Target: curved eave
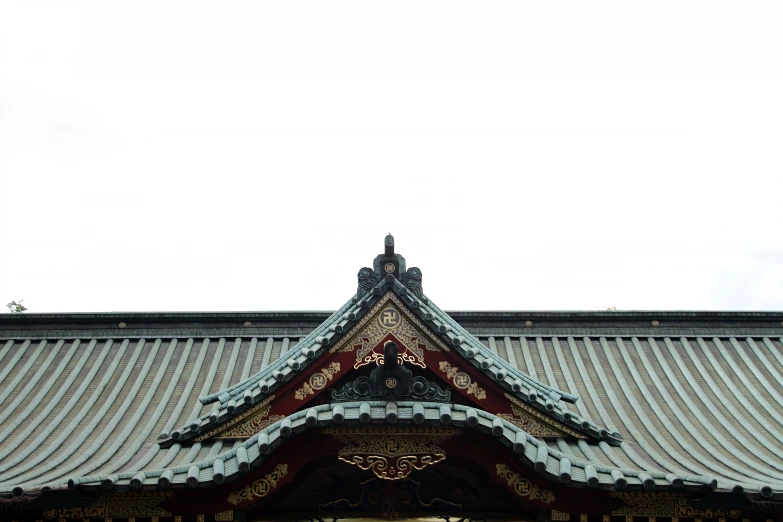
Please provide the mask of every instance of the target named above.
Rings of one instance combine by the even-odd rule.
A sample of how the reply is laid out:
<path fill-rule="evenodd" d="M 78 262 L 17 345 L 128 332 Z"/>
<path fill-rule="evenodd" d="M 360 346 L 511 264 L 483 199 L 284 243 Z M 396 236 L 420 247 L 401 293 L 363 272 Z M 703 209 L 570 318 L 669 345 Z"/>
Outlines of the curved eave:
<path fill-rule="evenodd" d="M 76 477 L 68 480 L 68 487 L 120 491 L 133 489 L 131 483 L 136 476 L 135 488 L 154 487 L 192 488 L 207 487 L 228 480 L 236 479 L 259 465 L 293 436 L 306 430 L 335 425 L 359 426 L 371 423 L 375 426 L 423 425 L 438 426 L 456 426 L 491 434 L 512 451 L 521 463 L 550 480 L 576 487 L 589 487 L 604 490 L 643 491 L 697 490 L 713 490 L 718 486 L 715 478 L 607 466 L 595 461 L 580 459 L 557 450 L 518 427 L 488 412 L 463 405 L 406 401 L 397 402 L 397 421 L 392 423 L 386 416 L 386 401 L 356 402 L 320 405 L 293 414 L 268 427 L 231 450 L 220 454 L 213 458 L 170 468 L 123 473 L 107 476 Z M 760 496 L 761 492 L 753 492 L 750 484 L 743 484 L 746 494 L 751 498 Z M 215 469 L 223 469 L 223 480 L 214 481 Z M 369 407 L 370 418 L 360 419 L 360 410 Z M 414 408 L 420 408 L 423 415 L 414 421 Z"/>
<path fill-rule="evenodd" d="M 189 421 L 184 426 L 159 435 L 159 444 L 164 447 L 193 438 L 205 431 L 218 426 L 256 404 L 302 372 L 347 330 L 351 324 L 360 319 L 365 311 L 376 299 L 376 295 L 370 294 L 359 300 L 351 299 L 304 338 L 285 357 L 277 360 L 254 375 L 230 387 L 198 399 L 204 405 L 219 402 L 219 407 L 211 412 Z"/>

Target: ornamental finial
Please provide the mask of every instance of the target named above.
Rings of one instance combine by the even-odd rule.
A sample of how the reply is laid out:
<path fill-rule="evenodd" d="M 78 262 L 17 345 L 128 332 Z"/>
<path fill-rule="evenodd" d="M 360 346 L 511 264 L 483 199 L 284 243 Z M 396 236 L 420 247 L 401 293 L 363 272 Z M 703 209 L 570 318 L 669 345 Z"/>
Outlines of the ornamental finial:
<path fill-rule="evenodd" d="M 386 237 L 385 240 L 385 255 L 388 256 L 393 256 L 394 254 L 394 239 L 390 232 Z"/>

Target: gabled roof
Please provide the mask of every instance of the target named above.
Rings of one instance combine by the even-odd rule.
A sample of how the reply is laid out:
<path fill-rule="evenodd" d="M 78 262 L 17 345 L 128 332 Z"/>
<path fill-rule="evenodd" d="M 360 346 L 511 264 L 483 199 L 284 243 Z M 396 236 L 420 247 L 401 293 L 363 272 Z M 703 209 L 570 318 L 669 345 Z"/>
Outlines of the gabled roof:
<path fill-rule="evenodd" d="M 778 450 L 783 441 L 783 398 L 777 390 L 783 380 L 782 313 L 693 315 L 687 312 L 582 313 L 562 312 L 474 313 L 452 312 L 467 329 L 476 333 L 485 349 L 525 373 L 580 395 L 575 407 L 581 416 L 624 434 L 620 446 L 576 440 L 546 439 L 549 449 L 610 468 L 716 477 L 719 492 L 742 487 L 752 497 L 765 485 L 783 493 L 783 460 Z M 0 493 L 10 494 L 17 485 L 29 492 L 41 487 L 64 487 L 70 478 L 182 467 L 207 460 L 237 447 L 241 442 L 216 440 L 160 447 L 156 435 L 190 419 L 208 414 L 217 403 L 202 405 L 197 398 L 222 389 L 283 358 L 295 347 L 302 329 L 313 328 L 326 314 L 310 317 L 290 313 L 294 337 L 262 314 L 215 314 L 211 325 L 202 314 L 194 314 L 189 327 L 186 313 L 175 318 L 176 326 L 166 326 L 163 314 L 127 314 L 90 327 L 72 314 L 57 315 L 56 326 L 31 314 L 21 320 L 33 324 L 20 335 L 18 316 L 0 315 L 0 418 Z M 118 318 L 129 324 L 124 330 L 116 328 Z M 207 338 L 194 334 L 206 331 L 214 336 Z M 254 326 L 240 326 L 249 317 Z"/>
<path fill-rule="evenodd" d="M 572 465 L 572 483 L 580 485 L 579 468 L 615 471 L 629 477 L 649 474 L 656 488 L 668 488 L 670 474 L 691 485 L 716 483 L 719 491 L 744 490 L 749 497 L 783 496 L 783 395 L 778 391 L 783 383 L 783 312 L 444 312 L 419 291 L 421 272 L 418 285 L 408 286 L 409 279 L 384 278 L 366 286 L 337 312 L 78 314 L 7 314 L 0 316 L 0 494 L 63 486 L 68 482 L 94 484 L 97 476 L 122 486 L 122 475 L 171 470 L 172 478 L 199 466 L 198 484 L 208 482 L 206 469 L 220 457 L 228 468 L 241 445 L 252 455 L 252 441 L 190 440 L 193 420 L 199 419 L 199 428 L 223 424 L 233 399 L 235 415 L 256 404 L 296 374 L 353 327 L 387 293 L 395 296 L 441 340 L 504 388 L 519 404 L 591 435 L 590 439 L 548 438 L 529 433 L 527 449 L 546 447 L 545 473 L 556 479 L 565 456 Z M 160 433 L 173 434 L 179 425 L 179 438 L 162 447 L 157 438 Z M 459 424 L 461 405 L 452 404 L 453 420 Z M 319 423 L 329 408 L 317 408 Z M 609 487 L 616 483 L 599 477 L 599 484 Z M 494 425 L 493 412 L 480 417 Z M 517 433 L 504 418 L 504 430 Z M 522 460 L 535 468 L 535 461 L 526 456 Z M 606 426 L 607 436 L 601 440 L 601 426 Z"/>
<path fill-rule="evenodd" d="M 559 390 L 530 377 L 485 347 L 471 334 L 439 308 L 435 303 L 421 293 L 421 299 L 408 290 L 395 276 L 387 275 L 378 281 L 363 295 L 357 294 L 316 328 L 283 358 L 243 381 L 226 389 L 200 398 L 203 405 L 219 402 L 220 406 L 170 433 L 173 441 L 185 441 L 226 422 L 263 400 L 297 375 L 303 372 L 353 325 L 359 322 L 377 302 L 381 301 L 386 292 L 392 292 L 432 328 L 432 332 L 451 346 L 477 368 L 521 400 L 543 411 L 565 424 L 590 436 L 614 443 L 622 437 L 617 431 L 613 432 L 584 419 L 577 413 L 560 404 L 561 400 L 572 403 L 579 399 L 576 395 Z M 164 440 L 169 433 L 163 433 L 160 438 Z"/>

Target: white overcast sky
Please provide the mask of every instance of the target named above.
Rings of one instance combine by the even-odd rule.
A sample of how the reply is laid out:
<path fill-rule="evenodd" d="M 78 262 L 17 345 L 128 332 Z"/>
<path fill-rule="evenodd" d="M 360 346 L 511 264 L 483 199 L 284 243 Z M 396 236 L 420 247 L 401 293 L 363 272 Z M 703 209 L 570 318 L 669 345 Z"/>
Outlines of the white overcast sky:
<path fill-rule="evenodd" d="M 1 2 L 0 9 L 0 197 L 3 222 L 0 232 L 0 302 L 22 299 L 32 312 L 280 310 L 336 309 L 355 292 L 357 271 L 382 251 L 384 235 L 394 233 L 398 253 L 423 270 L 425 293 L 448 310 L 659 309 L 783 310 L 783 2 L 370 2 L 318 2 Z"/>

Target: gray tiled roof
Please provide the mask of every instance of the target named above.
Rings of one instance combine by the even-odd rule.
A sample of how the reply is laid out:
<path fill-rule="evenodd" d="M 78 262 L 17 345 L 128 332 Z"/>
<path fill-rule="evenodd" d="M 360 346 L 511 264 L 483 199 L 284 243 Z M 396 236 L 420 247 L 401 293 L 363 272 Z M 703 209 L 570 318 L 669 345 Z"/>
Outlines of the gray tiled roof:
<path fill-rule="evenodd" d="M 686 313 L 631 314 L 581 313 L 499 313 L 453 314 L 469 331 L 476 332 L 485 352 L 509 370 L 520 371 L 549 387 L 580 398 L 573 404 L 558 403 L 589 423 L 623 434 L 620 443 L 555 440 L 529 442 L 525 454 L 546 445 L 545 472 L 557 477 L 564 458 L 570 459 L 573 483 L 586 482 L 586 466 L 595 467 L 599 484 L 613 484 L 611 470 L 618 470 L 633 488 L 643 470 L 658 487 L 669 487 L 674 476 L 694 485 L 716 479 L 719 490 L 742 488 L 749 493 L 783 491 L 783 461 L 779 449 L 783 443 L 783 330 L 770 314 L 747 317 L 737 313 L 702 318 Z M 3 317 L 0 323 L 0 491 L 65 486 L 70 478 L 84 477 L 119 478 L 147 469 L 147 480 L 157 483 L 156 470 L 172 468 L 174 483 L 184 482 L 193 464 L 200 466 L 199 481 L 209 482 L 215 459 L 225 460 L 225 474 L 236 473 L 235 451 L 245 443 L 249 458 L 256 459 L 252 442 L 209 442 L 159 447 L 158 437 L 220 408 L 220 401 L 204 404 L 198 398 L 217 394 L 278 363 L 282 365 L 307 331 L 311 331 L 330 314 L 315 314 L 266 327 L 264 315 L 252 316 L 252 328 L 226 325 L 228 315 L 181 314 L 169 323 L 147 328 L 116 330 L 94 318 L 82 325 L 74 315 L 14 318 Z M 153 314 L 123 314 L 127 323 L 165 321 Z M 687 318 L 687 322 L 651 328 L 649 317 Z M 317 417 L 327 423 L 331 413 L 322 408 Z M 460 406 L 454 405 L 454 422 L 460 422 Z M 525 317 L 534 319 L 533 327 L 524 326 Z"/>
<path fill-rule="evenodd" d="M 326 351 L 327 347 L 355 322 L 361 318 L 369 307 L 379 301 L 384 292 L 392 292 L 409 301 L 425 321 L 429 321 L 445 342 L 453 346 L 491 379 L 495 380 L 523 401 L 545 411 L 571 427 L 615 444 L 620 435 L 584 419 L 560 404 L 560 400 L 574 403 L 578 397 L 532 378 L 487 349 L 473 336 L 428 299 L 426 305 L 411 294 L 393 277 L 381 282 L 361 299 L 354 298 L 332 314 L 299 343 L 287 356 L 267 365 L 259 372 L 230 387 L 200 398 L 203 404 L 220 403 L 208 413 L 187 421 L 186 425 L 161 433 L 160 439 L 171 438 L 178 441 L 194 437 L 202 430 L 223 422 L 240 409 L 249 407 L 258 402 L 306 368 L 309 363 Z"/>
<path fill-rule="evenodd" d="M 353 425 L 386 420 L 387 424 L 406 423 L 437 425 L 457 425 L 491 433 L 512 449 L 527 464 L 541 472 L 548 472 L 562 482 L 588 484 L 589 474 L 593 475 L 592 487 L 602 484 L 650 489 L 655 486 L 644 483 L 650 481 L 662 487 L 677 489 L 685 487 L 715 488 L 714 479 L 683 474 L 677 475 L 659 471 L 645 471 L 602 464 L 597 460 L 582 457 L 550 446 L 526 433 L 520 428 L 490 413 L 467 406 L 407 401 L 396 402 L 394 421 L 387 420 L 387 402 L 363 402 L 319 405 L 296 413 L 272 425 L 229 450 L 201 460 L 185 462 L 167 474 L 162 469 L 146 471 L 142 477 L 135 472 L 75 478 L 69 481 L 69 486 L 90 485 L 97 487 L 132 487 L 157 484 L 166 487 L 172 484 L 186 484 L 192 487 L 215 481 L 215 470 L 222 470 L 218 483 L 233 475 L 241 473 L 243 465 L 249 467 L 283 444 L 284 440 L 293 434 L 312 427 L 339 424 Z M 137 484 L 132 484 L 134 477 L 139 477 Z M 195 478 L 188 484 L 188 476 Z"/>

